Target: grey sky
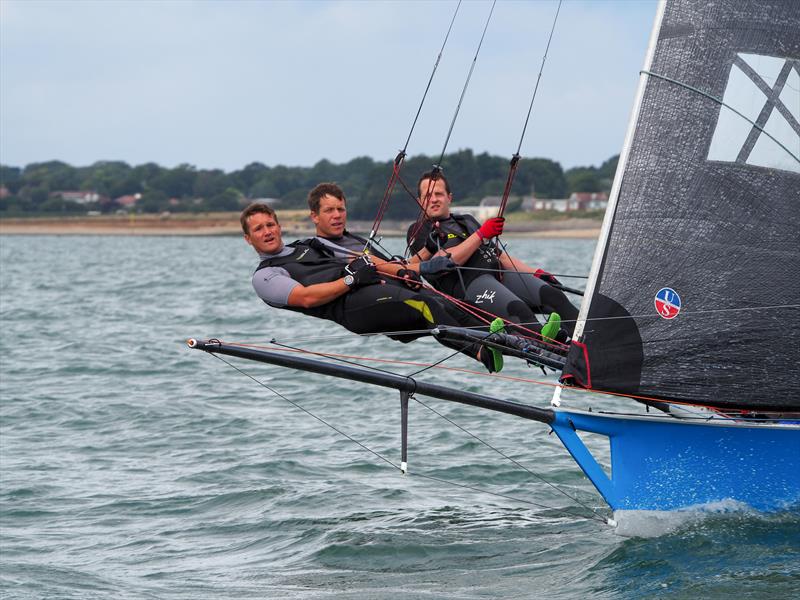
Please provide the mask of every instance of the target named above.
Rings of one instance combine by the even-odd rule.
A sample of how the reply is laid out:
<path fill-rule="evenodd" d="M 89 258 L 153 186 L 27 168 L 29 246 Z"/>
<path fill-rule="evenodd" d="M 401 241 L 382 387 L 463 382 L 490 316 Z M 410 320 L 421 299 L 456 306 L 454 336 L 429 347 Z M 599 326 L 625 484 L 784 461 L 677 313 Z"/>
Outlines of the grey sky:
<path fill-rule="evenodd" d="M 339 163 L 361 155 L 388 161 L 403 145 L 457 2 L 323 2 L 193 1 L 169 2 L 0 0 L 0 162 L 16 166 L 57 158 L 79 167 L 100 160 L 123 160 L 133 165 L 151 161 L 169 167 L 182 163 L 231 171 L 256 160 L 269 165 L 311 165 L 323 158 Z M 521 155 L 552 158 L 567 167 L 600 163 L 620 150 L 656 7 L 655 1 L 564 1 Z M 509 157 L 516 149 L 558 1 L 498 1 L 447 152 L 466 148 Z M 409 153 L 439 155 L 491 4 L 483 1 L 463 2 L 409 148 Z"/>

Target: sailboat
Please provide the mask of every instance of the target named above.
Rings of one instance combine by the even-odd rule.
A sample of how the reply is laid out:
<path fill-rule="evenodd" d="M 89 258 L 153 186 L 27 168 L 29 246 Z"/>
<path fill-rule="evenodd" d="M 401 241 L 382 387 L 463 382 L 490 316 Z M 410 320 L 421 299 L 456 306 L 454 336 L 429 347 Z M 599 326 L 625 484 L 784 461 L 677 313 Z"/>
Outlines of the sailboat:
<path fill-rule="evenodd" d="M 411 394 L 428 395 L 548 424 L 612 510 L 680 510 L 728 501 L 760 511 L 789 510 L 800 502 L 800 302 L 800 3 L 777 0 L 662 0 L 659 5 L 632 113 L 575 333 L 550 407 L 540 407 L 444 387 L 407 377 L 209 340 L 189 340 L 192 348 L 399 389 L 403 403 L 403 466 L 406 459 L 407 402 Z M 563 408 L 574 387 L 629 399 L 631 410 L 624 414 Z M 581 438 L 585 433 L 608 437 L 611 458 L 610 471 L 603 467 Z"/>

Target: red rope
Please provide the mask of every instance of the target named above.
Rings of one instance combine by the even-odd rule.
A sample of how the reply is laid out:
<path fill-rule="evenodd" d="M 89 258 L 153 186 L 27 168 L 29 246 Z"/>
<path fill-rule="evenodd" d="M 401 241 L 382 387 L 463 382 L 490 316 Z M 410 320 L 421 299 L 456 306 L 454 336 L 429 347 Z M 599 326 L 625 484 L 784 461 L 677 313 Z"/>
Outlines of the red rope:
<path fill-rule="evenodd" d="M 387 184 L 382 201 L 379 206 L 371 231 L 369 241 L 371 241 L 377 233 L 386 211 L 388 208 L 389 200 L 399 177 L 400 169 L 405 157 L 405 152 L 401 151 L 397 156 L 393 164 L 392 173 Z"/>
<path fill-rule="evenodd" d="M 504 213 L 510 193 L 520 157 L 519 153 L 515 153 L 512 157 L 502 198 L 498 214 L 497 217 L 503 217 Z"/>
<path fill-rule="evenodd" d="M 439 295 L 456 305 L 462 310 L 488 324 L 493 320 L 499 318 L 507 325 L 513 328 L 523 330 L 532 335 L 528 336 L 519 336 L 534 339 L 538 342 L 557 350 L 564 350 L 569 349 L 567 345 L 544 337 L 540 333 L 485 310 L 474 306 L 462 300 L 449 295 L 424 282 L 419 281 L 420 286 Z M 402 281 L 405 279 L 399 276 L 381 272 L 381 275 Z M 474 311 L 477 311 L 492 318 L 482 316 Z"/>
<path fill-rule="evenodd" d="M 586 393 L 594 393 L 609 396 L 665 403 L 662 398 L 608 391 L 600 389 L 576 387 L 555 383 L 495 373 L 489 373 L 454 367 L 447 367 L 441 365 L 398 360 L 320 352 L 302 349 L 292 349 L 271 345 L 249 344 L 238 342 L 228 342 L 229 344 L 244 347 L 277 351 L 301 353 L 337 358 L 399 364 L 413 366 L 430 367 L 438 369 L 460 372 L 482 376 L 509 380 L 552 387 L 558 387 L 571 391 Z M 719 407 L 683 401 L 669 400 L 669 404 L 704 408 L 718 412 L 725 416 L 732 414 L 746 415 L 753 411 L 741 409 L 723 409 Z"/>
<path fill-rule="evenodd" d="M 438 165 L 433 168 L 433 176 L 428 179 L 428 187 L 424 196 L 423 202 L 420 207 L 420 211 L 417 218 L 414 228 L 410 235 L 408 236 L 409 244 L 406 249 L 406 254 L 410 249 L 410 240 L 413 240 L 422 228 L 426 221 L 432 222 L 430 218 L 427 215 L 427 210 L 430 199 L 432 195 L 435 184 L 438 179 L 437 175 L 441 172 L 441 168 Z"/>

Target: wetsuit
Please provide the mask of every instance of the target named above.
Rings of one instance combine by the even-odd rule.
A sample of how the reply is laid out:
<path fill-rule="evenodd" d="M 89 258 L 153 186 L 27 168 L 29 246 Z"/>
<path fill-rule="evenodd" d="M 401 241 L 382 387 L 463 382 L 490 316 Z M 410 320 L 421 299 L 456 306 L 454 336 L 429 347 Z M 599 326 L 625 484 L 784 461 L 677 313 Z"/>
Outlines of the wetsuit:
<path fill-rule="evenodd" d="M 340 253 L 323 240 L 311 238 L 290 244 L 274 255 L 261 255 L 262 260 L 253 276 L 253 285 L 259 295 L 267 304 L 335 322 L 355 333 L 385 333 L 397 341 L 407 342 L 426 334 L 428 330 L 440 326 L 470 327 L 482 324 L 478 320 L 434 293 L 425 290 L 413 291 L 401 282 L 390 278 L 381 278 L 384 283 L 357 288 L 323 305 L 310 308 L 288 306 L 288 297 L 293 287 L 300 284 L 306 286 L 333 281 L 345 275 L 344 267 L 354 258 L 351 252 Z M 443 343 L 474 358 L 479 348 L 475 345 Z M 417 333 L 391 333 L 413 331 Z"/>
<path fill-rule="evenodd" d="M 430 278 L 429 282 L 438 289 L 457 298 L 462 299 L 477 307 L 516 323 L 532 324 L 525 327 L 539 331 L 535 313 L 558 312 L 563 320 L 563 327 L 571 336 L 578 312 L 561 291 L 554 288 L 538 278 L 528 274 L 497 272 L 503 268 L 498 257 L 502 253 L 493 241 L 483 242 L 462 267 L 455 272 L 439 277 Z M 415 253 L 425 248 L 434 255 L 441 250 L 446 251 L 460 244 L 479 229 L 480 223 L 470 215 L 451 214 L 448 218 L 433 222 L 426 220 L 420 227 L 417 222 L 408 228 L 407 239 L 411 252 Z"/>

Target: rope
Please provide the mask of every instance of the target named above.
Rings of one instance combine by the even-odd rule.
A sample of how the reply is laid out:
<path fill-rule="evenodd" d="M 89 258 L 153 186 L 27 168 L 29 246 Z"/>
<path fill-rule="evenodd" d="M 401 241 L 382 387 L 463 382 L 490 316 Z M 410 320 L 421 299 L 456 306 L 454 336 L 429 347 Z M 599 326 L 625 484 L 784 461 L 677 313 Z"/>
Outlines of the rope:
<path fill-rule="evenodd" d="M 542 61 L 532 95 L 529 107 L 516 152 L 512 156 L 510 163 L 509 170 L 498 213 L 499 218 L 503 216 L 508 200 L 520 158 L 521 147 L 524 139 L 538 89 L 557 21 L 560 11 L 562 0 L 559 0 L 557 9 L 543 56 Z"/>
<path fill-rule="evenodd" d="M 437 70 L 456 17 L 461 4 L 461 0 L 459 0 L 450 23 L 441 48 L 435 62 L 426 87 L 414 118 L 404 146 L 399 152 L 395 159 L 393 166 L 392 173 L 384 193 L 383 199 L 380 204 L 368 239 L 364 249 L 366 251 L 369 246 L 373 243 L 387 208 L 396 183 L 399 178 L 400 170 L 403 162 L 406 156 L 407 148 L 419 117 L 435 74 Z"/>
<path fill-rule="evenodd" d="M 437 176 L 442 170 L 441 165 L 464 98 L 467 90 L 490 22 L 497 0 L 493 0 L 493 2 L 475 53 L 462 90 L 442 148 L 438 162 L 432 168 L 433 177 L 429 180 L 428 189 L 424 197 L 423 203 L 420 207 L 420 215 L 417 220 L 417 225 L 409 239 L 413 239 L 416 235 L 426 219 L 429 220 L 426 213 L 428 204 Z M 408 245 L 404 254 L 407 256 L 410 249 Z"/>
<path fill-rule="evenodd" d="M 365 451 L 398 470 L 400 470 L 400 466 L 368 446 L 287 397 L 279 392 L 215 353 L 211 353 L 214 357 L 293 406 L 358 446 Z M 570 513 L 565 510 L 545 505 L 528 500 L 496 492 L 489 491 L 478 487 L 452 481 L 423 473 L 415 473 L 415 476 L 444 484 L 478 492 L 537 507 L 546 510 L 552 510 L 571 517 L 577 517 L 606 524 L 608 520 L 602 517 L 589 507 L 562 491 L 564 495 L 592 512 L 591 516 Z M 549 484 L 557 490 L 558 488 Z"/>
<path fill-rule="evenodd" d="M 470 82 L 485 35 L 492 17 L 493 12 L 497 1 L 493 0 L 491 8 L 488 16 L 472 62 L 451 122 L 440 156 L 437 166 L 441 165 L 456 121 L 464 98 Z"/>
<path fill-rule="evenodd" d="M 374 367 L 341 359 L 349 359 L 433 368 L 478 376 L 549 387 L 587 394 L 593 394 L 645 401 L 704 408 L 709 410 L 720 411 L 719 407 L 676 400 L 665 401 L 661 398 L 595 389 L 568 386 L 557 383 L 494 373 L 490 374 L 485 372 L 456 367 L 440 366 L 441 361 L 432 364 L 362 356 L 319 352 L 280 344 L 273 340 L 269 343 L 281 346 L 281 348 L 271 348 L 267 346 L 237 342 L 229 342 L 229 344 L 244 347 L 267 350 L 306 353 L 369 369 L 378 370 Z M 741 409 L 724 409 L 725 414 L 738 414 L 745 415 L 752 411 Z M 707 421 L 708 417 L 687 417 L 681 419 Z M 666 420 L 675 418 L 667 415 L 651 415 L 652 418 L 662 418 Z M 760 422 L 778 421 L 782 418 L 759 419 Z M 381 371 L 385 373 L 398 374 L 390 371 Z M 770 411 L 759 411 L 768 415 Z M 623 415 L 628 413 L 614 413 Z"/>
<path fill-rule="evenodd" d="M 514 459 L 457 423 L 451 419 L 415 397 L 412 397 L 415 401 L 477 441 L 495 452 L 532 476 L 566 497 L 571 500 L 579 504 L 584 508 L 597 515 L 596 511 L 582 502 L 577 498 L 572 496 L 540 475 L 532 471 Z"/>

